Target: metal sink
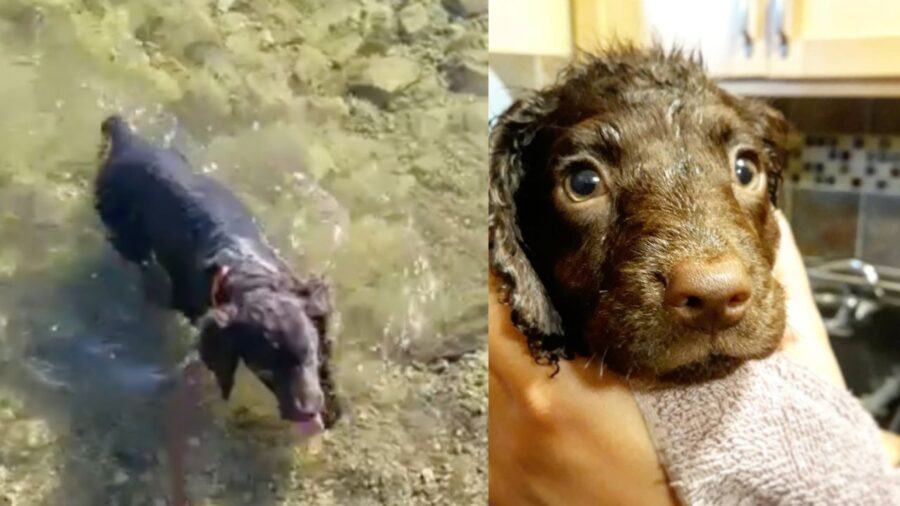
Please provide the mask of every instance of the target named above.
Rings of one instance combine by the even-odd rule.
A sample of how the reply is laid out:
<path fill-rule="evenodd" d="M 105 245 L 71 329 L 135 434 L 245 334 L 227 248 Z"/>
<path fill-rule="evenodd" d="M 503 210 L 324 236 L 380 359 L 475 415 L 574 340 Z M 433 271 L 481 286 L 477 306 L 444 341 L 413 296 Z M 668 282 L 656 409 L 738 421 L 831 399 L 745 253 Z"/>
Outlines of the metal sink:
<path fill-rule="evenodd" d="M 900 269 L 870 265 L 856 259 L 825 262 L 807 259 L 808 273 L 816 302 L 826 323 L 831 343 L 850 390 L 860 398 L 882 427 L 900 433 Z"/>

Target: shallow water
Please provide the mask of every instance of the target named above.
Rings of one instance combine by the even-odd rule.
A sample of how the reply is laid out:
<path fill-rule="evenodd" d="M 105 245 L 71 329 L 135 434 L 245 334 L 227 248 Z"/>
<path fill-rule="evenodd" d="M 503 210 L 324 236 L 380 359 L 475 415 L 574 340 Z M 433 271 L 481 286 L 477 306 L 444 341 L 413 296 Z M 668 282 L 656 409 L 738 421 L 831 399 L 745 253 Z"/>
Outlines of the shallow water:
<path fill-rule="evenodd" d="M 245 2 L 236 1 L 6 0 L 0 3 L 0 285 L 0 504 L 27 505 L 167 504 L 173 477 L 172 451 L 183 441 L 185 462 L 174 466 L 194 504 L 470 504 L 486 502 L 486 352 L 482 343 L 485 329 L 486 99 L 480 92 L 452 93 L 440 68 L 448 55 L 484 56 L 486 15 L 454 19 L 437 0 L 422 3 L 428 24 L 412 33 L 410 18 L 424 13 L 398 12 L 388 0 Z M 272 242 L 299 272 L 324 272 L 334 284 L 337 309 L 335 362 L 339 391 L 348 410 L 343 421 L 325 437 L 298 442 L 273 415 L 273 402 L 250 374 L 241 374 L 232 402 L 224 403 L 205 374 L 202 402 L 177 404 L 171 375 L 192 345 L 194 330 L 154 302 L 160 287 L 149 286 L 109 248 L 91 207 L 90 186 L 97 165 L 100 120 L 114 110 L 125 114 L 142 134 L 182 150 L 198 168 L 227 183 L 254 210 Z M 382 56 L 397 57 L 406 65 L 405 88 L 384 96 L 357 97 L 347 91 L 355 69 Z"/>

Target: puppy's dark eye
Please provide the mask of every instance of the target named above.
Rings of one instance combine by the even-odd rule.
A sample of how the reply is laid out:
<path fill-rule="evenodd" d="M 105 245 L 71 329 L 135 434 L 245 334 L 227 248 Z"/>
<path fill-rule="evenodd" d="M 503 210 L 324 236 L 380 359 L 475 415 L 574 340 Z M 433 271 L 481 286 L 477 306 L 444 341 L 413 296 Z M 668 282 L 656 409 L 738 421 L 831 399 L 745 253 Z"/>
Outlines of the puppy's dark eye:
<path fill-rule="evenodd" d="M 590 164 L 584 163 L 579 163 L 572 167 L 565 179 L 565 190 L 570 199 L 579 203 L 592 197 L 603 193 L 604 189 L 603 181 L 597 169 Z"/>
<path fill-rule="evenodd" d="M 743 186 L 751 186 L 759 176 L 759 170 L 756 156 L 751 152 L 747 151 L 737 152 L 734 162 L 734 171 L 735 177 L 738 183 Z"/>

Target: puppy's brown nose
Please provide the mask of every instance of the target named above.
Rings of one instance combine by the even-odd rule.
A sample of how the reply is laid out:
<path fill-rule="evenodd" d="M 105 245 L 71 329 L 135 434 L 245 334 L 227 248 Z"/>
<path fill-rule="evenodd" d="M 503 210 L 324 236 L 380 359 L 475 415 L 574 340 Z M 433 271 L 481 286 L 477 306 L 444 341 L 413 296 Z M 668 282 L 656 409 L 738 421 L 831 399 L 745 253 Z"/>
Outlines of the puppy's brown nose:
<path fill-rule="evenodd" d="M 671 308 L 677 320 L 690 327 L 711 331 L 721 330 L 737 324 L 743 317 L 746 312 L 752 292 L 751 281 L 742 263 L 736 257 L 728 256 L 712 262 L 707 262 L 696 260 L 683 260 L 672 269 L 668 278 L 665 295 L 665 304 Z"/>

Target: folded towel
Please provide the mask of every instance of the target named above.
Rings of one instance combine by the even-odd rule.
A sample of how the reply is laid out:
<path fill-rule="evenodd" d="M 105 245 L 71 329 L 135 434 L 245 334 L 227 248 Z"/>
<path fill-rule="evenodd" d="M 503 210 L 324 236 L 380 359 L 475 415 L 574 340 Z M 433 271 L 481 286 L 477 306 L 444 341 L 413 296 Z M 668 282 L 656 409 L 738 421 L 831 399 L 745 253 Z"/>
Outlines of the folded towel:
<path fill-rule="evenodd" d="M 891 468 L 874 421 L 849 392 L 837 389 L 804 367 L 777 354 L 767 359 L 748 362 L 728 377 L 702 384 L 650 390 L 635 389 L 635 396 L 671 485 L 683 504 L 692 506 L 721 505 L 836 505 L 900 506 L 900 474 Z"/>

